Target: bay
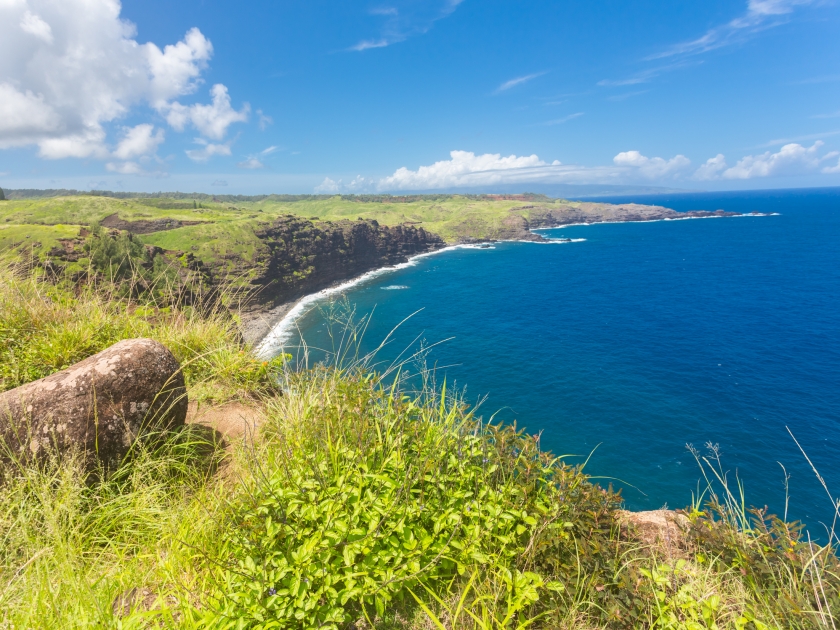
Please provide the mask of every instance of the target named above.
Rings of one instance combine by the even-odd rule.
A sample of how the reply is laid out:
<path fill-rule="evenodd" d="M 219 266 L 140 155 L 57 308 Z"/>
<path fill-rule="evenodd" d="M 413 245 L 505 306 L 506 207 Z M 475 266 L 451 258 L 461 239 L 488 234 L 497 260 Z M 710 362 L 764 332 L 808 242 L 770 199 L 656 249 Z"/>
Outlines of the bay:
<path fill-rule="evenodd" d="M 719 445 L 724 468 L 744 481 L 748 502 L 782 514 L 785 508 L 784 468 L 790 476 L 789 515 L 815 526 L 833 516 L 831 501 L 785 427 L 789 427 L 836 496 L 840 494 L 840 196 L 840 189 L 685 194 L 603 199 L 664 205 L 676 209 L 779 213 L 775 216 L 574 226 L 540 232 L 549 238 L 572 238 L 577 243 L 498 243 L 489 249 L 460 248 L 417 259 L 409 266 L 373 277 L 346 290 L 343 295 L 359 315 L 373 313 L 362 346 L 373 349 L 405 317 L 419 311 L 399 328 L 378 357 L 387 364 L 418 337 L 427 344 L 449 339 L 431 350 L 426 360 L 449 387 L 465 387 L 469 401 L 483 400 L 480 415 L 518 424 L 541 436 L 541 445 L 557 454 L 575 454 L 601 483 L 621 486 L 628 508 L 684 507 L 697 490 L 700 471 L 686 444 L 703 451 L 706 443 Z M 313 349 L 331 345 L 323 303 L 297 319 L 297 331 L 285 344 L 292 351 L 304 340 Z"/>

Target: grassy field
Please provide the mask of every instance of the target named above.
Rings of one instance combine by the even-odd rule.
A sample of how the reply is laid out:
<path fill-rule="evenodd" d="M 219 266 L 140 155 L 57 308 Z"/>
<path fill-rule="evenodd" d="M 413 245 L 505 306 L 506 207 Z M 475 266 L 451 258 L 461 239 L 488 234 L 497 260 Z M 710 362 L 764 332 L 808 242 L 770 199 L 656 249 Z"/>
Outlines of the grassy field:
<path fill-rule="evenodd" d="M 233 400 L 261 420 L 257 435 L 224 448 L 193 425 L 173 433 L 163 445 L 141 439 L 119 469 L 105 478 L 86 479 L 80 461 L 71 456 L 31 465 L 5 456 L 0 462 L 0 628 L 219 628 L 386 628 L 407 630 L 653 628 L 694 629 L 835 628 L 840 621 L 840 568 L 834 543 L 822 547 L 803 538 L 797 526 L 745 508 L 737 487 L 727 486 L 714 453 L 697 455 L 707 482 L 703 497 L 687 508 L 685 533 L 654 542 L 621 524 L 621 496 L 590 482 L 580 461 L 564 461 L 540 449 L 538 440 L 518 428 L 489 424 L 421 365 L 408 365 L 417 380 L 404 380 L 405 371 L 373 372 L 374 356 L 358 356 L 355 346 L 340 346 L 330 363 L 295 372 L 281 359 L 263 363 L 239 340 L 234 313 L 181 306 L 164 298 L 126 298 L 118 286 L 69 284 L 0 266 L 0 391 L 55 372 L 124 338 L 147 336 L 165 343 L 183 364 L 190 399 L 221 410 Z M 364 323 L 336 322 L 347 338 Z"/>
<path fill-rule="evenodd" d="M 143 235 L 142 241 L 165 249 L 190 252 L 205 262 L 215 264 L 236 257 L 247 263 L 259 255 L 264 246 L 254 232 L 280 216 L 293 215 L 319 222 L 363 219 L 376 221 L 383 225 L 413 224 L 439 235 L 449 243 L 465 237 L 490 238 L 498 233 L 511 209 L 538 203 L 543 209 L 570 203 L 544 198 L 537 201 L 483 199 L 455 195 L 437 196 L 406 202 L 368 201 L 363 198 L 313 197 L 298 201 L 282 201 L 272 197 L 259 201 L 220 202 L 161 198 L 153 199 L 117 199 L 106 196 L 78 196 L 20 199 L 0 202 L 0 250 L 18 250 L 37 242 L 36 253 L 41 259 L 61 239 L 77 236 L 79 230 L 114 214 L 126 221 L 169 219 L 202 223 Z M 527 207 L 521 214 L 528 216 Z"/>

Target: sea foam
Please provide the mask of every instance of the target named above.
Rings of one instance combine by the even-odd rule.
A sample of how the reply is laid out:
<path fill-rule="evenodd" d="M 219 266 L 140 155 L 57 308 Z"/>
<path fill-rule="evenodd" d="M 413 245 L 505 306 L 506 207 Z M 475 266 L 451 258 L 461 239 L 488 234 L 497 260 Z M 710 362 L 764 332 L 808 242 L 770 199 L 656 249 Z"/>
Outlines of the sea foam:
<path fill-rule="evenodd" d="M 357 286 L 389 273 L 417 265 L 418 260 L 445 252 L 460 249 L 493 249 L 470 244 L 461 244 L 442 248 L 413 256 L 406 262 L 369 271 L 356 278 L 332 287 L 327 288 L 301 298 L 272 329 L 257 346 L 256 353 L 258 357 L 270 357 L 283 348 L 284 344 L 292 337 L 296 329 L 297 321 L 316 307 L 318 303 L 345 292 Z M 395 284 L 393 288 L 407 288 Z"/>

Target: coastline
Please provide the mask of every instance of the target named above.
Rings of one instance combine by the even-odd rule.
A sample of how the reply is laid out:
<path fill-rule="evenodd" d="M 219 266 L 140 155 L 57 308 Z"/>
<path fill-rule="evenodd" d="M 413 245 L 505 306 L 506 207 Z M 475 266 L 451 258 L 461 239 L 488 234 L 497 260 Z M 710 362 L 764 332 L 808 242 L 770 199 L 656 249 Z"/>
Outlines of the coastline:
<path fill-rule="evenodd" d="M 379 276 L 415 265 L 417 260 L 447 251 L 470 248 L 475 249 L 482 249 L 479 245 L 462 243 L 444 247 L 412 256 L 402 263 L 373 269 L 354 278 L 337 283 L 313 293 L 301 297 L 296 300 L 279 305 L 267 311 L 259 312 L 248 322 L 242 324 L 242 334 L 246 341 L 253 344 L 257 355 L 266 358 L 284 346 L 281 345 L 293 335 L 296 321 L 316 307 L 317 303 L 333 295 L 342 293 L 356 286 Z"/>
<path fill-rule="evenodd" d="M 340 294 L 358 285 L 385 274 L 415 265 L 417 260 L 444 252 L 460 249 L 494 249 L 491 243 L 506 242 L 544 244 L 562 244 L 584 242 L 586 238 L 560 239 L 545 238 L 539 232 L 577 226 L 583 226 L 613 223 L 646 223 L 700 219 L 773 216 L 779 213 L 757 213 L 753 212 L 729 216 L 713 215 L 709 216 L 669 217 L 655 219 L 628 221 L 597 221 L 586 223 L 571 223 L 557 226 L 530 228 L 530 232 L 541 237 L 543 240 L 509 239 L 490 239 L 478 242 L 458 243 L 412 256 L 402 263 L 372 269 L 354 278 L 338 282 L 318 291 L 279 305 L 267 310 L 259 310 L 247 315 L 247 321 L 243 321 L 240 328 L 243 337 L 247 343 L 253 344 L 257 355 L 261 357 L 268 357 L 283 348 L 283 344 L 293 335 L 297 320 L 315 308 L 319 302 L 333 295 Z"/>
<path fill-rule="evenodd" d="M 553 226 L 544 226 L 531 228 L 530 231 L 537 234 L 539 231 L 560 229 L 568 227 L 588 226 L 606 224 L 667 222 L 680 221 L 710 219 L 724 219 L 780 216 L 781 214 L 777 212 L 767 213 L 751 212 L 732 215 L 691 216 L 683 217 L 669 217 L 653 219 L 600 221 L 569 223 Z"/>

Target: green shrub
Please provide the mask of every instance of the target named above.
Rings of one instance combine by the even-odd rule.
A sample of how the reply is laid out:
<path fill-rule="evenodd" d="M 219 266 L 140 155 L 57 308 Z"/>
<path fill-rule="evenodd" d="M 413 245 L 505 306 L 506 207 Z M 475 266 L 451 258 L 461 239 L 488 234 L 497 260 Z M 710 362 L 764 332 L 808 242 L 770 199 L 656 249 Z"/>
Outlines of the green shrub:
<path fill-rule="evenodd" d="M 85 248 L 88 252 L 92 267 L 101 273 L 112 282 L 118 282 L 132 279 L 143 266 L 151 262 L 144 245 L 128 232 L 121 232 L 115 235 L 95 223 L 91 228 L 91 234 L 87 241 Z"/>
<path fill-rule="evenodd" d="M 240 503 L 233 504 L 222 550 L 230 568 L 219 574 L 219 594 L 207 623 L 212 627 L 263 628 L 338 628 L 361 618 L 382 618 L 388 609 L 414 607 L 416 594 L 427 591 L 443 599 L 454 584 L 467 581 L 467 575 L 506 575 L 516 603 L 507 610 L 511 621 L 547 613 L 536 605 L 541 598 L 573 586 L 579 566 L 542 574 L 547 554 L 557 552 L 572 559 L 588 520 L 570 521 L 581 507 L 599 509 L 606 527 L 584 532 L 590 541 L 610 534 L 608 513 L 618 505 L 617 496 L 593 488 L 580 472 L 540 452 L 537 440 L 510 427 L 487 426 L 474 419 L 459 400 L 422 401 L 382 388 L 373 374 L 317 371 L 296 375 L 287 386 L 291 391 L 316 390 L 323 394 L 300 421 L 275 427 L 255 462 L 256 472 Z M 592 503 L 577 502 L 584 493 Z"/>

